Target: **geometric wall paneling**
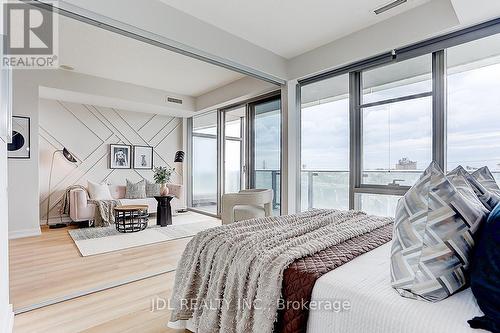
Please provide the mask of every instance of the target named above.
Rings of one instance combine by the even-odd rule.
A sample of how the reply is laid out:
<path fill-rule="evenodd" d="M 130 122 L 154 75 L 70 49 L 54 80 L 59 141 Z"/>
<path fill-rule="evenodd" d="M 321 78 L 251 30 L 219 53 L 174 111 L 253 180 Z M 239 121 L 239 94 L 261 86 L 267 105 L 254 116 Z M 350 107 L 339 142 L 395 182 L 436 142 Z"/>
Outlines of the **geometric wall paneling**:
<path fill-rule="evenodd" d="M 89 112 L 88 108 L 84 105 L 80 104 L 61 101 L 60 103 L 64 108 L 70 112 L 80 121 L 88 128 L 98 137 L 102 140 L 107 140 L 110 136 L 114 134 L 110 129 L 101 122 L 98 119 L 93 113 Z"/>
<path fill-rule="evenodd" d="M 148 143 L 156 136 L 160 134 L 165 126 L 175 118 L 168 116 L 157 115 L 150 121 L 137 131 Z M 154 144 L 151 145 L 154 146 Z"/>
<path fill-rule="evenodd" d="M 176 146 L 182 147 L 182 120 L 176 120 L 172 122 L 172 128 L 166 128 L 164 133 L 165 137 L 161 140 L 154 146 L 155 150 L 163 156 L 165 156 L 169 164 L 173 164 L 174 159 L 176 151 L 174 151 L 170 148 L 172 144 Z"/>
<path fill-rule="evenodd" d="M 58 203 L 64 194 L 66 188 L 72 184 L 86 185 L 88 180 L 100 182 L 106 178 L 110 172 L 108 168 L 108 156 L 109 144 L 113 144 L 119 141 L 118 137 L 112 135 L 108 140 L 103 142 L 103 144 L 90 154 L 88 158 L 78 163 L 77 167 L 73 164 L 68 163 L 63 159 L 58 159 L 59 163 L 54 163 L 53 179 L 57 173 L 58 174 L 62 168 L 73 167 L 72 172 L 65 176 L 61 181 L 53 182 L 51 190 L 51 217 L 59 216 L 58 209 L 59 205 Z M 45 216 L 46 204 L 46 199 L 47 195 L 45 191 L 40 193 L 40 213 L 42 220 Z M 52 156 L 53 149 L 48 155 Z M 40 159 L 40 164 L 43 162 Z M 45 188 L 47 189 L 48 184 Z"/>
<path fill-rule="evenodd" d="M 149 142 L 153 147 L 157 147 L 161 142 L 169 137 L 170 133 L 171 132 L 181 124 L 182 124 L 182 119 L 177 118 L 173 118 L 168 121 L 149 141 Z"/>
<path fill-rule="evenodd" d="M 48 185 L 48 174 L 53 151 L 67 147 L 76 157 L 78 161 L 76 164 L 67 163 L 62 159 L 55 158 L 51 196 L 50 218 L 59 218 L 59 202 L 68 186 L 75 184 L 86 185 L 88 180 L 116 184 L 125 184 L 126 177 L 132 181 L 139 181 L 143 178 L 152 180 L 153 170 L 115 169 L 109 169 L 109 144 L 116 144 L 153 146 L 154 165 L 158 165 L 174 167 L 173 159 L 176 151 L 182 149 L 182 119 L 168 116 L 126 111 L 92 105 L 87 105 L 50 100 L 40 99 L 40 127 L 39 131 L 40 151 L 40 217 L 43 222 L 46 215 L 46 204 Z M 172 176 L 172 182 L 178 182 L 183 181 L 177 170 Z M 60 127 L 72 127 L 71 137 L 67 131 L 61 131 Z M 80 142 L 74 139 L 80 137 Z M 85 147 L 85 143 L 91 143 Z"/>
<path fill-rule="evenodd" d="M 133 128 L 137 129 L 137 131 L 138 131 L 155 116 L 147 113 L 136 112 L 130 111 L 121 110 L 117 110 L 117 111 L 122 118 Z"/>
<path fill-rule="evenodd" d="M 56 101 L 40 100 L 40 126 L 48 132 L 52 136 L 61 143 L 80 160 L 84 160 L 98 147 L 103 144 L 103 140 L 99 137 L 87 126 L 83 123 L 72 113 L 60 103 Z"/>
<path fill-rule="evenodd" d="M 59 146 L 51 144 L 47 138 L 47 135 L 40 131 L 39 136 L 39 163 L 40 167 L 39 174 L 39 188 L 43 198 L 47 197 L 49 175 L 50 171 L 50 166 L 52 159 L 52 155 L 55 150 L 60 150 Z M 69 175 L 77 169 L 74 164 L 68 162 L 61 156 L 56 154 L 54 160 L 54 164 L 52 176 L 52 187 L 56 188 L 58 184 L 65 180 Z"/>
<path fill-rule="evenodd" d="M 120 136 L 125 142 L 125 144 L 146 144 L 145 140 L 136 132 L 136 130 L 129 126 L 127 122 L 114 110 L 110 108 L 97 108 L 100 112 L 106 119 L 112 127 L 116 134 Z"/>

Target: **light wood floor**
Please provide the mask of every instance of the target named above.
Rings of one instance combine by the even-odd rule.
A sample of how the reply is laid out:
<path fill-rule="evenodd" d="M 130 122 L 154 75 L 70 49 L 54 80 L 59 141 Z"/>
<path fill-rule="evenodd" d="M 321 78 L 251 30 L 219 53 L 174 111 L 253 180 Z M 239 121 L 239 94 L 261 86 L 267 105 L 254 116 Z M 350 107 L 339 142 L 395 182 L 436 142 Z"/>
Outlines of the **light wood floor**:
<path fill-rule="evenodd" d="M 41 236 L 13 240 L 9 241 L 10 271 L 10 296 L 15 310 L 31 305 L 64 296 L 146 274 L 152 274 L 175 269 L 182 253 L 190 238 L 176 240 L 88 257 L 81 257 L 66 228 L 51 230 L 43 228 Z M 169 332 L 165 325 L 168 319 L 168 311 L 150 312 L 152 298 L 158 296 L 168 300 L 176 271 L 173 272 L 146 279 L 21 314 L 15 316 L 15 332 L 165 332 Z"/>
<path fill-rule="evenodd" d="M 97 293 L 50 306 L 15 316 L 14 325 L 14 333 L 36 333 L 40 332 L 55 333 L 96 332 L 117 333 L 166 333 L 181 332 L 178 330 L 173 330 L 166 327 L 169 317 L 169 310 L 152 311 L 152 301 L 158 298 L 167 299 L 170 295 L 175 276 L 173 272 Z"/>
<path fill-rule="evenodd" d="M 10 269 L 10 298 L 15 310 L 33 304 L 60 297 L 74 293 L 78 291 L 92 289 L 110 283 L 148 273 L 155 273 L 176 268 L 177 263 L 189 238 L 176 240 L 88 257 L 82 257 L 68 233 L 66 228 L 48 231 L 43 229 L 41 236 L 12 240 L 9 245 Z"/>

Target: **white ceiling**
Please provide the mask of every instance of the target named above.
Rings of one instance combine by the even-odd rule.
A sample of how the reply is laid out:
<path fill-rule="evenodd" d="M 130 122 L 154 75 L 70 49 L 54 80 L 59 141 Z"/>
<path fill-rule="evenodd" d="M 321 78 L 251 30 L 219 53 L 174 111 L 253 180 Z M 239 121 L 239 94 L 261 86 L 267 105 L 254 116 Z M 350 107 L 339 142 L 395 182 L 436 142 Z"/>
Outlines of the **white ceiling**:
<path fill-rule="evenodd" d="M 83 23 L 65 17 L 59 16 L 59 64 L 68 65 L 74 67 L 76 72 L 162 90 L 174 93 L 196 97 L 217 88 L 244 77 L 241 74 L 172 52 Z"/>
<path fill-rule="evenodd" d="M 312 0 L 308 1 L 298 0 L 204 0 L 159 0 L 164 3 L 186 13 L 286 58 L 289 59 L 325 44 L 350 34 L 432 0 L 409 0 L 404 4 L 379 15 L 374 15 L 373 10 L 393 0 Z"/>

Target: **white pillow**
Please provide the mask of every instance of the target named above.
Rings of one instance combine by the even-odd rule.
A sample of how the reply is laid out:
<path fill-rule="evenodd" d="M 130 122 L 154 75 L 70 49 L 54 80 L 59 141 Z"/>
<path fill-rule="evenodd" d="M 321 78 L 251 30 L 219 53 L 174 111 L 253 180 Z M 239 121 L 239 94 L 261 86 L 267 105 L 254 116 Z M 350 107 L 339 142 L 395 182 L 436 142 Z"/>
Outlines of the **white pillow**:
<path fill-rule="evenodd" d="M 94 200 L 113 200 L 113 198 L 110 192 L 109 187 L 107 184 L 101 184 L 95 183 L 91 181 L 88 181 L 88 190 L 90 198 Z"/>

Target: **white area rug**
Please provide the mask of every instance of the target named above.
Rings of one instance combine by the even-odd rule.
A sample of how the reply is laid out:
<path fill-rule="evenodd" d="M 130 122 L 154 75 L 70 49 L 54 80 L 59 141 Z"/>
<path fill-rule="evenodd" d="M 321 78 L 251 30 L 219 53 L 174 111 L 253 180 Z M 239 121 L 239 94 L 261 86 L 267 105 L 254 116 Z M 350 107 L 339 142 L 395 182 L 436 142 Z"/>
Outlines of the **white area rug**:
<path fill-rule="evenodd" d="M 116 230 L 114 226 L 99 228 L 86 228 L 69 230 L 68 232 L 74 241 L 80 252 L 83 257 L 132 248 L 166 241 L 194 236 L 198 232 L 217 226 L 221 225 L 220 220 L 192 212 L 188 212 L 173 216 L 173 221 L 172 225 L 165 227 L 156 226 L 156 219 L 150 216 L 148 229 L 135 233 L 121 233 Z"/>

